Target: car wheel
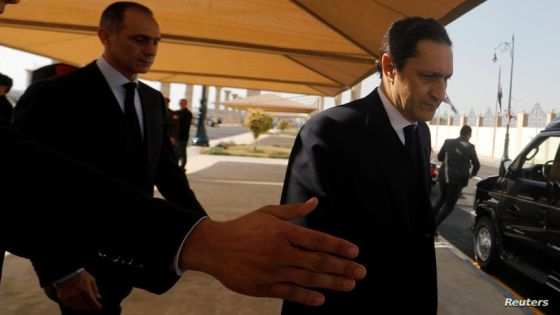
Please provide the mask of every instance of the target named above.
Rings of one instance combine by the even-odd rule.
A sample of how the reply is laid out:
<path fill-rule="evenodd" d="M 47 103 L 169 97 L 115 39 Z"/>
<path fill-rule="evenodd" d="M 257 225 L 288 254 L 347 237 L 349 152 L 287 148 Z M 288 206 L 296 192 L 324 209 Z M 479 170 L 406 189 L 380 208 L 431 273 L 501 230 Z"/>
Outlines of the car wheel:
<path fill-rule="evenodd" d="M 498 270 L 497 268 L 500 263 L 497 239 L 497 233 L 492 219 L 488 216 L 484 216 L 477 221 L 475 228 L 473 244 L 474 242 L 474 251 L 476 260 L 481 269 L 487 272 L 492 273 Z"/>

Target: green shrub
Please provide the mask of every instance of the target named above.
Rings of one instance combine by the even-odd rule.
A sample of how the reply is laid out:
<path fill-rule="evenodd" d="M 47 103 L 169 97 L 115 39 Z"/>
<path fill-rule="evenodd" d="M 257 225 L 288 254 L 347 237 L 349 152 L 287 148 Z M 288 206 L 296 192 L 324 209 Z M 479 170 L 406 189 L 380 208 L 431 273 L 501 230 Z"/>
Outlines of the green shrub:
<path fill-rule="evenodd" d="M 245 126 L 250 129 L 254 137 L 255 141 L 253 146 L 253 150 L 256 150 L 256 141 L 260 135 L 266 132 L 272 128 L 272 123 L 273 121 L 271 116 L 263 111 L 259 110 L 249 109 L 245 119 Z"/>
<path fill-rule="evenodd" d="M 220 146 L 216 146 L 209 149 L 208 150 L 208 154 L 215 155 L 229 155 L 229 154 L 226 150 L 226 148 Z"/>
<path fill-rule="evenodd" d="M 291 123 L 285 120 L 280 120 L 277 124 L 277 128 L 282 131 L 290 127 Z"/>

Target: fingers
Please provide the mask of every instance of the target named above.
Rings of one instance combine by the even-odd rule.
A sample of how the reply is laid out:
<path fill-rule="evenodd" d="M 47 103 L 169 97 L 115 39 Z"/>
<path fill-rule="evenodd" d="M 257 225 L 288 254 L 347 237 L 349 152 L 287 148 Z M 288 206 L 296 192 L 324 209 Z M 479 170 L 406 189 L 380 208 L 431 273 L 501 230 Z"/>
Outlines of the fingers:
<path fill-rule="evenodd" d="M 284 268 L 282 279 L 288 279 L 288 282 L 304 287 L 311 288 L 320 288 L 341 291 L 348 292 L 354 289 L 356 282 L 354 279 L 337 275 L 297 268 Z"/>
<path fill-rule="evenodd" d="M 277 297 L 286 300 L 310 306 L 319 306 L 323 304 L 326 298 L 319 292 L 297 286 L 295 285 L 283 283 L 279 283 L 271 286 L 265 294 L 273 297 Z"/>
<path fill-rule="evenodd" d="M 324 233 L 299 226 L 293 225 L 289 226 L 293 230 L 288 233 L 289 237 L 289 241 L 292 245 L 314 251 L 329 253 L 348 258 L 354 258 L 358 256 L 359 250 L 357 246 L 350 242 Z"/>
<path fill-rule="evenodd" d="M 90 290 L 85 291 L 84 301 L 87 308 L 87 310 L 99 310 L 103 307 L 102 306 L 99 301 L 100 296 L 98 290 L 95 280 L 94 281 L 90 283 Z"/>
<path fill-rule="evenodd" d="M 287 221 L 296 219 L 304 216 L 308 214 L 313 211 L 316 207 L 318 203 L 318 198 L 314 197 L 303 203 L 290 204 L 286 205 L 270 205 L 262 208 L 257 211 L 259 211 L 272 215 L 280 219 Z"/>
<path fill-rule="evenodd" d="M 313 277 L 313 274 L 328 274 L 329 278 L 323 278 L 319 277 L 316 279 L 328 279 L 331 281 L 344 279 L 350 281 L 363 279 L 366 275 L 366 271 L 365 267 L 348 259 L 323 253 L 307 251 L 297 248 L 286 256 L 276 258 L 281 262 L 283 258 L 287 262 L 286 265 L 300 268 L 313 273 L 312 275 L 305 275 L 310 278 Z M 336 282 L 337 286 L 331 289 L 346 291 L 347 287 L 346 283 Z M 313 287 L 319 287 L 316 283 Z"/>

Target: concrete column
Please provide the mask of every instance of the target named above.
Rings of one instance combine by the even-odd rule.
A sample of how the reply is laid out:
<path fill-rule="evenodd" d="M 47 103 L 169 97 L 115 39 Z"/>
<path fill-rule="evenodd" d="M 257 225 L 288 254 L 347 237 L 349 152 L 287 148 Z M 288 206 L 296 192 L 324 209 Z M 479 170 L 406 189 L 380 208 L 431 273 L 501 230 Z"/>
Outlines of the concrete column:
<path fill-rule="evenodd" d="M 224 120 L 224 123 L 229 123 L 228 118 L 229 120 L 229 111 L 228 106 L 227 108 L 225 104 L 223 106 L 223 111 L 221 114 Z M 224 90 L 225 95 L 224 96 L 224 103 L 226 102 L 228 102 L 231 98 L 231 90 Z"/>
<path fill-rule="evenodd" d="M 355 85 L 355 86 L 351 88 L 351 101 L 358 99 L 361 97 L 361 82 Z"/>
<path fill-rule="evenodd" d="M 161 86 L 160 90 L 164 97 L 170 97 L 170 83 L 168 82 L 161 82 Z"/>
<path fill-rule="evenodd" d="M 528 114 L 526 113 L 519 113 L 517 119 L 517 128 L 521 128 L 529 126 L 528 125 Z"/>
<path fill-rule="evenodd" d="M 221 108 L 222 107 L 221 102 L 221 95 L 222 87 L 215 86 L 215 94 L 214 111 L 214 115 L 216 118 L 221 117 L 222 117 L 223 120 L 223 114 Z"/>
<path fill-rule="evenodd" d="M 186 87 L 185 92 L 185 98 L 188 102 L 188 106 L 187 106 L 192 113 L 193 107 L 193 90 L 194 86 L 191 84 L 187 85 L 185 84 Z"/>
<path fill-rule="evenodd" d="M 318 107 L 318 112 L 320 112 L 324 110 L 324 97 L 319 97 L 318 100 L 317 109 Z"/>
<path fill-rule="evenodd" d="M 483 125 L 483 117 L 481 116 L 477 116 L 476 121 L 476 127 L 482 127 Z"/>
<path fill-rule="evenodd" d="M 462 126 L 466 125 L 468 120 L 468 117 L 464 115 L 462 115 L 459 120 L 459 125 Z"/>
<path fill-rule="evenodd" d="M 495 121 L 495 127 L 501 127 L 502 121 L 502 117 L 500 116 L 496 116 Z"/>
<path fill-rule="evenodd" d="M 447 122 L 447 126 L 452 126 L 453 124 L 453 118 L 452 116 L 448 116 Z"/>
<path fill-rule="evenodd" d="M 32 84 L 31 83 L 32 73 L 35 70 L 30 69 L 26 69 L 26 87 L 27 87 Z"/>
<path fill-rule="evenodd" d="M 549 112 L 546 117 L 546 124 L 548 124 L 552 122 L 556 117 L 556 113 L 554 112 Z"/>
<path fill-rule="evenodd" d="M 528 114 L 522 112 L 517 115 L 516 131 L 515 134 L 512 131 L 511 121 L 510 124 L 510 140 L 509 149 L 508 154 L 509 152 L 509 157 L 513 159 L 522 149 L 522 138 L 523 128 L 528 126 Z M 514 151 L 512 151 L 512 136 L 516 136 L 513 139 L 516 143 L 513 145 Z"/>
<path fill-rule="evenodd" d="M 339 94 L 334 97 L 335 102 L 335 106 L 337 106 L 341 105 L 342 101 L 342 93 Z"/>
<path fill-rule="evenodd" d="M 243 125 L 244 123 L 243 118 L 243 114 L 242 110 L 237 110 L 237 120 L 238 124 Z"/>

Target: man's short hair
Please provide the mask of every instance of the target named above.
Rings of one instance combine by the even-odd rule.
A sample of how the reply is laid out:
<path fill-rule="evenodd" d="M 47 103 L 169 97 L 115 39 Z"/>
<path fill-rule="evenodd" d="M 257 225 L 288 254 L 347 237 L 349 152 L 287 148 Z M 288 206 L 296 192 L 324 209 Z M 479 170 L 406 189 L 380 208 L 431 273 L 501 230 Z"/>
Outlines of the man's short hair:
<path fill-rule="evenodd" d="M 472 132 L 472 128 L 470 126 L 466 125 L 465 125 L 461 128 L 460 132 L 460 136 L 464 136 L 463 137 L 470 135 Z"/>
<path fill-rule="evenodd" d="M 391 56 L 394 65 L 398 71 L 402 70 L 407 60 L 417 55 L 417 43 L 422 40 L 430 40 L 435 42 L 442 43 L 452 46 L 452 43 L 444 27 L 438 22 L 431 18 L 413 17 L 409 17 L 393 22 L 385 34 L 381 44 L 379 58 L 382 58 L 383 54 L 387 54 Z M 381 61 L 377 65 L 377 70 L 382 78 Z"/>
<path fill-rule="evenodd" d="M 6 92 L 7 94 L 10 90 L 13 84 L 13 80 L 9 77 L 1 73 L 0 74 L 0 85 L 2 86 L 6 86 L 7 88 Z"/>
<path fill-rule="evenodd" d="M 100 19 L 100 27 L 110 31 L 110 32 L 114 33 L 119 31 L 121 27 L 122 23 L 124 19 L 124 14 L 127 9 L 133 9 L 138 10 L 150 16 L 153 16 L 153 12 L 147 7 L 141 4 L 135 2 L 122 1 L 113 3 L 106 8 L 103 12 Z"/>

